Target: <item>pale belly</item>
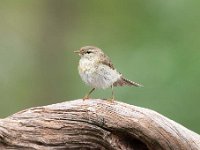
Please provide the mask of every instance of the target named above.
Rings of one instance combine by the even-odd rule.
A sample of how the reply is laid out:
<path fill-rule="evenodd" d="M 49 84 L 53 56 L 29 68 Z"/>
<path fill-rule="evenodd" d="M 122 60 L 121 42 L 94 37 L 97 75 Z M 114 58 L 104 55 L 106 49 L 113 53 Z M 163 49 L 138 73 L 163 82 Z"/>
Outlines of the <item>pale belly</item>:
<path fill-rule="evenodd" d="M 112 69 L 108 66 L 101 64 L 103 65 L 96 65 L 96 66 L 90 63 L 84 64 L 85 63 L 80 63 L 79 66 L 79 73 L 83 81 L 90 86 L 96 88 L 101 88 L 105 89 L 106 88 L 111 87 L 112 84 L 118 80 L 121 76 L 117 71 Z"/>

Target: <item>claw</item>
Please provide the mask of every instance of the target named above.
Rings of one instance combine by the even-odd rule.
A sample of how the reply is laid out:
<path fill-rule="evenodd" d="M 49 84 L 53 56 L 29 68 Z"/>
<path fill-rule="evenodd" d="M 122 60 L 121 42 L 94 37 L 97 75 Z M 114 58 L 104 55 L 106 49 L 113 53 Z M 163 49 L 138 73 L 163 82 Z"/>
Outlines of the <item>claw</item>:
<path fill-rule="evenodd" d="M 87 99 L 89 99 L 90 94 L 96 89 L 94 87 L 90 92 L 83 97 L 83 101 Z"/>
<path fill-rule="evenodd" d="M 108 98 L 107 101 L 110 101 L 108 102 L 113 103 L 114 102 L 114 98 Z"/>
<path fill-rule="evenodd" d="M 88 98 L 89 100 L 89 96 L 87 95 L 83 97 L 83 101 L 87 100 Z"/>

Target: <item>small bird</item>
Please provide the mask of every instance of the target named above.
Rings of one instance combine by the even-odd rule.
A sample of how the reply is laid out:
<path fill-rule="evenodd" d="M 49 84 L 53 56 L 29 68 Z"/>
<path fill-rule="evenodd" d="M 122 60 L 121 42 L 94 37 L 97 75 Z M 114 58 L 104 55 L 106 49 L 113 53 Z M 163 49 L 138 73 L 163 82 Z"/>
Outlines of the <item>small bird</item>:
<path fill-rule="evenodd" d="M 114 99 L 114 95 L 113 86 L 132 86 L 141 87 L 142 85 L 124 78 L 121 73 L 118 72 L 114 67 L 110 59 L 101 49 L 94 46 L 85 46 L 81 48 L 79 48 L 81 49 L 73 52 L 80 54 L 79 55 L 80 57 L 78 69 L 80 76 L 85 83 L 92 87 L 92 90 L 87 94 L 85 96 L 82 100 L 89 99 L 90 94 L 97 88 L 98 89 L 105 89 L 111 87 L 112 89 L 112 98 L 109 100 L 113 101 Z"/>

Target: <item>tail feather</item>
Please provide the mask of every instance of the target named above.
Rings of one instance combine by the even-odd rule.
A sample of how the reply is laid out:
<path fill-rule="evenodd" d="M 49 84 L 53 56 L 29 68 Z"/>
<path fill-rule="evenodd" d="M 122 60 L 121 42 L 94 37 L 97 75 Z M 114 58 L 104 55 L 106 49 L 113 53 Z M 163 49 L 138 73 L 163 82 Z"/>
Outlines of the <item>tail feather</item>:
<path fill-rule="evenodd" d="M 140 84 L 129 80 L 122 77 L 120 79 L 116 81 L 113 85 L 116 86 L 131 86 L 142 87 L 144 86 Z"/>

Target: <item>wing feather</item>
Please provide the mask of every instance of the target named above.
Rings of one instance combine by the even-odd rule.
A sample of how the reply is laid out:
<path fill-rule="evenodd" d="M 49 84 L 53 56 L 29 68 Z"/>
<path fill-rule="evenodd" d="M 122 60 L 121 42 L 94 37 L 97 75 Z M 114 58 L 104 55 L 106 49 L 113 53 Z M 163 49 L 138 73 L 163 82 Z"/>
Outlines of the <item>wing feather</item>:
<path fill-rule="evenodd" d="M 103 54 L 102 53 L 101 60 L 99 62 L 103 64 L 108 66 L 114 70 L 115 69 L 113 64 L 112 63 L 110 59 L 107 55 Z"/>

